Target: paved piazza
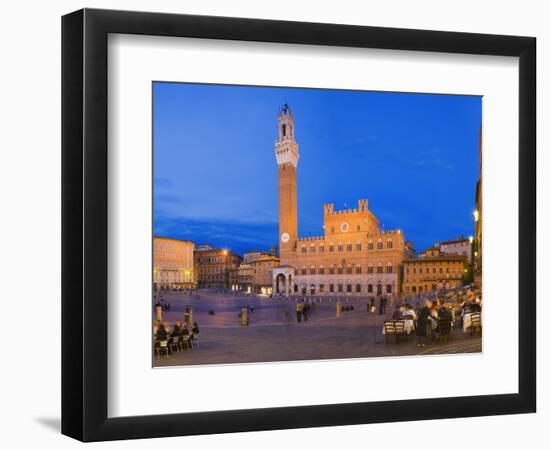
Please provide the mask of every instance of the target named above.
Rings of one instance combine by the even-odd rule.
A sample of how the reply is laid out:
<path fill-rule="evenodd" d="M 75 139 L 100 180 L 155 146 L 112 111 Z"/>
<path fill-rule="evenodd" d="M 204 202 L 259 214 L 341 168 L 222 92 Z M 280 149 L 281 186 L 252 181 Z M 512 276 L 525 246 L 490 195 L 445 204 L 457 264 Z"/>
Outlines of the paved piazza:
<path fill-rule="evenodd" d="M 172 324 L 177 320 L 182 320 L 186 305 L 193 307 L 193 320 L 199 323 L 201 347 L 154 358 L 154 366 L 163 366 L 303 360 L 338 359 L 365 357 L 469 353 L 481 352 L 481 337 L 471 337 L 458 326 L 454 329 L 448 342 L 444 344 L 432 343 L 422 348 L 417 347 L 414 333 L 405 341 L 396 344 L 392 341 L 386 344 L 382 331 L 383 321 L 389 319 L 393 310 L 392 301 L 388 302 L 386 316 L 368 314 L 366 310 L 367 300 L 363 298 L 340 298 L 342 305 L 353 306 L 354 310 L 342 312 L 340 317 L 336 317 L 336 298 L 318 298 L 307 322 L 297 323 L 295 309 L 296 299 L 281 299 L 265 297 L 247 297 L 215 292 L 198 291 L 192 295 L 180 293 L 163 293 L 163 301 L 171 305 L 171 310 L 164 313 L 164 319 Z M 239 310 L 248 305 L 253 306 L 249 326 L 240 326 Z M 208 315 L 212 309 L 216 315 Z"/>

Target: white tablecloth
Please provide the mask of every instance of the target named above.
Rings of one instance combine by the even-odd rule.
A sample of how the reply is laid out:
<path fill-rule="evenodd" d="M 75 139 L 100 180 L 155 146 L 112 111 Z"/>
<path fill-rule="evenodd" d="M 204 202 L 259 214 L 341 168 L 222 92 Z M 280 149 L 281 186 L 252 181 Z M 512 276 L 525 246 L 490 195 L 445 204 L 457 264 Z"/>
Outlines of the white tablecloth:
<path fill-rule="evenodd" d="M 463 317 L 463 332 L 467 332 L 471 325 L 471 315 L 472 313 L 465 313 Z M 482 319 L 481 313 L 479 313 L 481 318 Z M 478 313 L 473 313 L 475 314 L 477 314 Z"/>
<path fill-rule="evenodd" d="M 411 319 L 407 319 L 403 321 L 404 323 L 404 329 L 407 335 L 411 334 L 414 330 L 414 321 Z M 385 335 L 385 329 L 383 326 L 382 333 L 383 334 Z"/>

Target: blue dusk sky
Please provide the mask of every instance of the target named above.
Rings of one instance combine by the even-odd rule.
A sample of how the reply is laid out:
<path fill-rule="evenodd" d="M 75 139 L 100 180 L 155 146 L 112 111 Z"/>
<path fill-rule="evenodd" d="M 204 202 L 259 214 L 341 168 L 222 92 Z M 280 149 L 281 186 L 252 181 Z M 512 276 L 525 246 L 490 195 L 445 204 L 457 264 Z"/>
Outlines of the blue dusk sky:
<path fill-rule="evenodd" d="M 283 103 L 288 103 L 294 115 L 300 156 L 297 182 L 300 237 L 323 235 L 323 203 L 334 203 L 335 209 L 356 208 L 358 199 L 368 198 L 370 208 L 385 229 L 401 229 L 417 251 L 430 246 L 435 242 L 474 234 L 472 215 L 475 204 L 475 186 L 479 176 L 479 137 L 482 113 L 482 97 L 331 90 L 207 85 L 154 82 L 153 88 L 154 235 L 205 243 L 241 254 L 246 251 L 267 249 L 278 244 L 277 168 L 274 153 L 274 143 L 277 136 L 277 115 Z"/>

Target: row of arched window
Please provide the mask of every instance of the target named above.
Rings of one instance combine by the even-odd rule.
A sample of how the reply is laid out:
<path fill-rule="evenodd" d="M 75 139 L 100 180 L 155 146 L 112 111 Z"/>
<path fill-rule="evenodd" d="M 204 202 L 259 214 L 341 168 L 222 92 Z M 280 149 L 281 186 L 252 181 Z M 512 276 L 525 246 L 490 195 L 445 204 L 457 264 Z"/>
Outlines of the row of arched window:
<path fill-rule="evenodd" d="M 299 287 L 296 283 L 294 286 L 294 292 L 303 295 L 330 294 L 340 294 L 345 293 L 350 294 L 352 293 L 359 294 L 363 293 L 380 295 L 384 293 L 389 294 L 393 294 L 393 284 L 388 284 L 384 285 L 380 283 L 376 284 L 368 284 L 363 287 L 360 283 L 354 284 L 349 283 L 345 284 L 343 283 L 335 284 L 331 283 L 326 285 L 322 284 L 317 285 L 313 284 L 308 286 L 302 285 Z"/>
<path fill-rule="evenodd" d="M 336 265 L 330 264 L 327 269 L 321 264 L 318 268 L 312 264 L 309 268 L 303 267 L 299 269 L 299 275 L 313 275 L 320 274 L 318 275 L 331 274 L 362 274 L 362 266 L 358 264 L 344 266 L 343 264 Z M 367 266 L 367 274 L 372 274 L 376 272 L 377 274 L 388 273 L 393 273 L 393 265 L 390 261 L 384 266 L 380 261 L 375 267 L 371 262 Z"/>
<path fill-rule="evenodd" d="M 362 251 L 363 246 L 361 241 L 358 241 L 354 244 L 349 242 L 345 244 L 341 243 L 336 244 L 332 243 L 328 243 L 328 252 L 332 253 L 336 251 L 343 252 Z M 310 253 L 312 254 L 317 253 L 325 253 L 325 244 L 319 244 L 318 247 L 313 243 L 308 246 L 302 243 L 301 248 L 302 254 Z M 390 249 L 394 248 L 392 238 L 388 238 L 385 242 L 380 238 L 376 243 L 376 250 Z M 372 252 L 375 248 L 375 243 L 372 241 L 368 241 L 367 245 L 367 249 Z"/>

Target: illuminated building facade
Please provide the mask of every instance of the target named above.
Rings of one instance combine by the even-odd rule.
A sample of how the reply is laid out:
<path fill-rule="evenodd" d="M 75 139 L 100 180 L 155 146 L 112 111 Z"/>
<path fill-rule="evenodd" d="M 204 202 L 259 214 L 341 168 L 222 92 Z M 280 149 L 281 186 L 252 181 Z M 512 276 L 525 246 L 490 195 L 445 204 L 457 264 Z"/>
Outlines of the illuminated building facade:
<path fill-rule="evenodd" d="M 461 287 L 466 269 L 467 256 L 441 253 L 438 248 L 426 249 L 424 256 L 417 258 L 408 258 L 403 261 L 403 293 L 406 295 L 418 295 Z"/>
<path fill-rule="evenodd" d="M 278 137 L 275 144 L 275 153 L 278 169 L 280 266 L 272 270 L 272 290 L 274 296 L 308 295 L 391 296 L 399 293 L 402 279 L 402 260 L 412 256 L 412 248 L 400 230 L 385 231 L 380 228 L 379 221 L 368 208 L 368 200 L 359 200 L 356 209 L 335 210 L 333 204 L 324 204 L 324 235 L 317 237 L 298 238 L 297 185 L 296 178 L 299 155 L 298 145 L 295 139 L 295 124 L 293 115 L 288 105 L 284 105 L 278 114 Z"/>
<path fill-rule="evenodd" d="M 237 283 L 238 273 L 238 268 L 243 258 L 225 249 L 214 249 L 212 250 L 206 250 L 199 252 L 195 252 L 195 266 L 197 274 L 198 285 L 200 288 L 213 289 L 229 289 Z"/>
<path fill-rule="evenodd" d="M 194 243 L 189 241 L 184 241 L 159 237 L 154 237 L 153 245 L 154 249 L 153 278 L 154 290 L 183 289 L 195 288 L 194 267 Z"/>
<path fill-rule="evenodd" d="M 473 237 L 472 239 L 461 237 L 462 238 L 454 239 L 450 240 L 439 243 L 439 248 L 441 253 L 458 255 L 465 256 L 468 264 L 472 264 L 472 255 L 473 257 L 472 249 Z"/>

